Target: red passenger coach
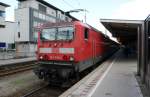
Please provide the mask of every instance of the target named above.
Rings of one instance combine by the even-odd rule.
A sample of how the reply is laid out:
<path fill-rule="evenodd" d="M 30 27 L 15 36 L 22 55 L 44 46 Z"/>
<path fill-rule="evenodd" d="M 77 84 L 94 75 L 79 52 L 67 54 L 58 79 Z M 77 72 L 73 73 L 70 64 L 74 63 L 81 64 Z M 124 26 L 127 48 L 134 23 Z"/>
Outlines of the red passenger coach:
<path fill-rule="evenodd" d="M 35 70 L 35 74 L 37 74 L 39 78 L 46 80 L 50 82 L 55 82 L 61 80 L 62 82 L 62 80 L 66 81 L 67 80 L 71 77 L 76 77 L 79 73 L 95 64 L 96 63 L 101 60 L 109 54 L 113 52 L 114 52 L 114 48 L 113 48 L 111 40 L 99 31 L 90 26 L 79 21 L 76 21 L 72 22 L 51 23 L 44 24 L 40 29 L 40 31 L 38 37 L 38 48 L 37 57 L 39 65 Z"/>

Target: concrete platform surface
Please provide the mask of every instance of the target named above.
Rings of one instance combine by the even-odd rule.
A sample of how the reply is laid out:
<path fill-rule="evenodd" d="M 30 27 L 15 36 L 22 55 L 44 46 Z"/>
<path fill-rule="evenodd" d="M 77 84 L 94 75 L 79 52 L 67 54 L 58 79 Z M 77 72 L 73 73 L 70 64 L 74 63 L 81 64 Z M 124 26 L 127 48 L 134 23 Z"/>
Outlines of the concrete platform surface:
<path fill-rule="evenodd" d="M 36 61 L 36 57 L 31 57 L 27 58 L 14 59 L 0 60 L 0 66 L 14 64 L 21 63 L 33 61 Z"/>
<path fill-rule="evenodd" d="M 96 69 L 91 73 L 88 75 L 75 85 L 60 96 L 58 97 L 143 97 L 143 96 L 140 89 L 136 79 L 135 77 L 137 66 L 136 58 L 132 58 L 132 57 L 125 58 L 121 51 L 118 52 L 108 60 L 102 64 Z"/>
<path fill-rule="evenodd" d="M 126 58 L 121 55 L 117 58 L 117 59 L 112 65 L 110 69 L 102 81 L 98 86 L 94 93 L 93 92 L 92 97 L 143 97 L 141 93 L 141 91 L 138 84 L 136 79 L 135 77 L 137 66 L 137 64 L 136 59 L 128 58 Z"/>

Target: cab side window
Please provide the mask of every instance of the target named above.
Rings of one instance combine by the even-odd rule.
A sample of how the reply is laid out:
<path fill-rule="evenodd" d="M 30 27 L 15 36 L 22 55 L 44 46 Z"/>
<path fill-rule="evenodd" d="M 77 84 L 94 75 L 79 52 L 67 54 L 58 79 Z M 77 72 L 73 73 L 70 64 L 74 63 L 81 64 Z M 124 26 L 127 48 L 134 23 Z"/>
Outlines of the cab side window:
<path fill-rule="evenodd" d="M 84 31 L 84 39 L 88 39 L 89 37 L 89 32 L 88 28 L 85 28 Z"/>

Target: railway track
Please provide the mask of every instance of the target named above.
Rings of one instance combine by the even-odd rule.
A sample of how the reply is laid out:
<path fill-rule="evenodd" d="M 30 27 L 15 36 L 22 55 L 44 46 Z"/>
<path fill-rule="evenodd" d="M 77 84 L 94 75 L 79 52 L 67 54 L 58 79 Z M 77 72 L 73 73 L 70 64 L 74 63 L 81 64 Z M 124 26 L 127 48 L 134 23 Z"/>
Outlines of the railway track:
<path fill-rule="evenodd" d="M 31 96 L 35 93 L 49 86 L 47 85 L 44 86 L 39 88 L 31 91 L 28 93 L 20 97 L 27 97 Z"/>
<path fill-rule="evenodd" d="M 34 62 L 28 62 L 26 63 L 12 64 L 8 65 L 0 66 L 0 77 L 6 76 L 9 75 L 16 73 L 25 71 L 33 69 L 36 65 L 36 63 Z"/>
<path fill-rule="evenodd" d="M 74 78 L 71 82 L 71 85 L 70 83 L 69 87 L 64 88 L 64 87 L 59 86 L 55 85 L 57 86 L 53 85 L 55 86 L 50 86 L 49 84 L 34 90 L 32 90 L 24 95 L 19 97 L 58 97 L 69 88 L 74 85 L 77 81 L 76 82 Z M 86 70 L 80 74 L 80 79 L 78 81 L 80 80 L 93 70 L 93 67 L 91 70 L 90 68 Z"/>
<path fill-rule="evenodd" d="M 32 90 L 26 94 L 22 96 L 19 97 L 57 97 L 63 93 L 66 89 L 61 89 L 60 87 L 56 87 L 48 85 L 46 85 L 44 86 L 34 90 Z"/>
<path fill-rule="evenodd" d="M 80 74 L 80 79 L 78 81 L 74 79 L 72 79 L 70 83 L 67 84 L 70 84 L 66 87 L 62 87 L 57 85 L 48 85 L 50 84 L 45 85 L 42 87 L 38 88 L 34 90 L 31 90 L 27 93 L 19 97 L 58 97 L 69 88 L 75 84 L 77 82 L 87 75 L 87 74 L 91 72 L 91 69 L 88 69 L 86 70 Z"/>

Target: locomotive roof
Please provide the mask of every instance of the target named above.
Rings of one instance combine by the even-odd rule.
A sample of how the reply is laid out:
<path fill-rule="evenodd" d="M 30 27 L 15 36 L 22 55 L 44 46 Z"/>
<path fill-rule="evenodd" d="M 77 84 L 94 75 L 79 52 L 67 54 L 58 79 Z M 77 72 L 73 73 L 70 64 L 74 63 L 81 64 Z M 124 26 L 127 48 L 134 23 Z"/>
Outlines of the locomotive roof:
<path fill-rule="evenodd" d="M 101 32 L 103 31 L 100 31 L 97 29 L 86 23 L 84 23 L 80 21 L 75 21 L 69 22 L 61 21 L 63 22 L 58 22 L 54 23 L 50 22 L 44 24 L 39 28 L 45 28 L 52 27 L 50 28 L 55 27 L 60 27 L 58 26 L 62 27 L 69 26 L 73 26 L 74 24 L 77 25 L 78 25 L 78 24 L 93 30 L 102 34 L 104 37 L 109 38 L 108 36 L 103 33 Z"/>
<path fill-rule="evenodd" d="M 103 32 L 99 30 L 90 25 L 86 23 L 83 23 L 79 21 L 76 21 L 77 23 L 84 26 L 97 32 L 101 33 L 102 36 L 103 34 L 103 38 L 104 37 L 109 40 L 110 40 L 109 36 L 103 33 L 102 33 Z"/>
<path fill-rule="evenodd" d="M 84 24 L 87 26 L 88 26 L 88 28 L 92 29 L 97 32 L 101 33 L 104 37 L 108 38 L 110 37 L 105 34 L 101 32 L 103 31 L 101 31 L 88 24 Z"/>
<path fill-rule="evenodd" d="M 51 27 L 66 26 L 72 26 L 73 24 L 73 22 L 60 22 L 54 23 L 50 22 L 45 24 L 44 25 L 43 23 L 42 28 Z"/>

